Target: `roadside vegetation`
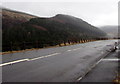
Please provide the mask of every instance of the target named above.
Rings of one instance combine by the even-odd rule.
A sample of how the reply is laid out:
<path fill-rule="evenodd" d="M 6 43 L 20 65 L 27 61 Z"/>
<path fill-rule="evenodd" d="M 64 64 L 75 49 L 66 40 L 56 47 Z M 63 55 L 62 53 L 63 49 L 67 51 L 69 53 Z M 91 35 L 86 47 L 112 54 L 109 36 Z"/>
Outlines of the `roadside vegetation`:
<path fill-rule="evenodd" d="M 106 39 L 106 33 L 97 28 L 82 20 L 78 18 L 72 16 L 59 14 L 53 17 L 49 18 L 45 18 L 35 17 L 18 12 L 6 10 L 5 14 L 3 9 L 3 14 L 2 21 L 3 19 L 2 28 L 2 34 L 3 40 L 2 44 L 3 52 L 8 51 L 12 51 L 29 49 L 34 48 L 41 48 L 53 46 L 57 46 L 57 45 L 61 46 L 61 44 L 67 45 L 68 44 L 82 43 L 84 42 L 96 40 Z"/>

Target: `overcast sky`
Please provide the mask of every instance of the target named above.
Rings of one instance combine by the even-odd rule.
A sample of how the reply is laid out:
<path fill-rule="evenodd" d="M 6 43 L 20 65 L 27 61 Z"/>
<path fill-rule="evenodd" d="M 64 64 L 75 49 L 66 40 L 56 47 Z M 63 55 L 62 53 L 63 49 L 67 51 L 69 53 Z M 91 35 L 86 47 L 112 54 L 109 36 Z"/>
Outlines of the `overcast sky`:
<path fill-rule="evenodd" d="M 25 12 L 42 17 L 51 17 L 56 15 L 57 14 L 66 14 L 74 16 L 82 19 L 95 26 L 99 26 L 112 25 L 117 25 L 118 23 L 118 0 L 44 0 L 44 2 L 40 0 L 5 0 L 1 2 L 2 6 L 12 9 Z"/>

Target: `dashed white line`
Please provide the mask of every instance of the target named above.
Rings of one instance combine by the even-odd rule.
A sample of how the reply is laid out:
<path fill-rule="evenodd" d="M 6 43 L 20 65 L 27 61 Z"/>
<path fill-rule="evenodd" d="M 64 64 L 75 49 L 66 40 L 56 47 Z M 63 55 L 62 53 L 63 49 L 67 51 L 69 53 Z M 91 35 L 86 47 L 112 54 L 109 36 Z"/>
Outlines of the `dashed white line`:
<path fill-rule="evenodd" d="M 84 77 L 81 77 L 76 80 L 79 81 Z"/>
<path fill-rule="evenodd" d="M 73 50 L 77 50 L 81 48 L 75 48 L 77 49 L 73 49 Z"/>
<path fill-rule="evenodd" d="M 28 60 L 31 61 L 39 59 L 45 58 L 53 56 L 60 54 L 61 53 L 56 53 L 48 55 L 35 58 L 31 59 Z"/>
<path fill-rule="evenodd" d="M 27 61 L 31 61 L 39 59 L 46 58 L 52 56 L 54 56 L 59 54 L 61 53 L 56 53 L 48 55 L 35 58 L 31 59 L 23 59 L 14 61 L 1 64 L 0 63 L 0 67 L 7 65 L 9 65 L 22 62 Z"/>
<path fill-rule="evenodd" d="M 45 55 L 47 56 L 42 56 L 30 59 L 26 59 L 28 58 L 19 60 L 14 61 L 1 64 L 0 63 L 0 68 L 2 66 L 9 65 L 22 62 L 27 61 L 31 61 L 39 59 L 45 58 L 53 56 L 60 54 L 62 53 L 53 53 L 55 54 Z M 71 51 L 77 50 L 81 48 L 75 48 L 77 49 L 67 50 L 68 52 Z"/>
<path fill-rule="evenodd" d="M 77 49 L 67 50 L 67 52 L 72 51 L 74 51 L 79 49 L 81 48 L 75 48 Z"/>
<path fill-rule="evenodd" d="M 68 52 L 73 50 L 67 50 Z"/>
<path fill-rule="evenodd" d="M 0 68 L 2 66 L 9 65 L 22 62 L 27 61 L 31 61 L 39 59 L 45 58 L 53 56 L 60 54 L 62 53 L 53 53 L 55 54 L 45 55 L 47 56 L 42 56 L 34 58 L 29 59 L 29 58 L 18 60 L 5 63 L 1 64 L 0 63 Z M 81 48 L 75 48 L 77 49 L 67 50 L 69 52 L 70 51 L 74 51 L 79 49 Z"/>
<path fill-rule="evenodd" d="M 53 56 L 60 54 L 62 53 L 53 53 L 55 54 L 45 55 L 47 56 L 42 56 L 30 59 L 26 58 L 27 59 L 23 59 L 14 61 L 1 64 L 0 63 L 0 68 L 2 66 L 9 65 L 22 62 L 27 61 L 31 61 L 39 59 L 45 58 Z M 81 48 L 75 48 L 77 49 L 67 50 L 68 52 L 71 51 L 72 51 L 80 49 Z"/>

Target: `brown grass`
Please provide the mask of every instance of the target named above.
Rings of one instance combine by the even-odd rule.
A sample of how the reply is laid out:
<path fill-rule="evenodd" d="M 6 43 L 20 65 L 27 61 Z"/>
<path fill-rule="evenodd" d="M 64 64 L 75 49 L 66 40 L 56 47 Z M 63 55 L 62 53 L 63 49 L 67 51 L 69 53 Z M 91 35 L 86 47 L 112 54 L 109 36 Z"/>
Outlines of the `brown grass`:
<path fill-rule="evenodd" d="M 120 84 L 120 73 L 113 81 L 114 84 Z"/>

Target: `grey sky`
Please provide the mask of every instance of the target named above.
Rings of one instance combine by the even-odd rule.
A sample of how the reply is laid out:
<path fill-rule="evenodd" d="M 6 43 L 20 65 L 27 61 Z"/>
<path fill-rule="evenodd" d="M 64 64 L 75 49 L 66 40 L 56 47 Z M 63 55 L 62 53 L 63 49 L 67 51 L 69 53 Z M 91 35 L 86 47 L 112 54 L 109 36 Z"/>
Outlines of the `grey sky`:
<path fill-rule="evenodd" d="M 25 12 L 42 17 L 51 17 L 56 15 L 57 14 L 66 14 L 74 16 L 82 19 L 95 26 L 113 25 L 117 25 L 118 23 L 118 0 L 90 0 L 92 1 L 88 0 L 69 0 L 69 2 L 66 0 L 67 1 L 62 0 L 62 1 L 57 0 L 59 1 L 52 0 L 48 2 L 48 0 L 44 0 L 44 2 L 39 0 L 40 1 L 36 0 L 31 0 L 27 1 L 27 0 L 26 1 L 22 0 L 16 1 L 18 0 L 14 0 L 8 1 L 10 0 L 6 0 L 2 2 L 2 6 L 12 9 L 21 11 Z"/>

